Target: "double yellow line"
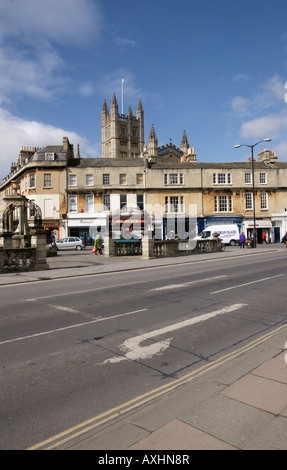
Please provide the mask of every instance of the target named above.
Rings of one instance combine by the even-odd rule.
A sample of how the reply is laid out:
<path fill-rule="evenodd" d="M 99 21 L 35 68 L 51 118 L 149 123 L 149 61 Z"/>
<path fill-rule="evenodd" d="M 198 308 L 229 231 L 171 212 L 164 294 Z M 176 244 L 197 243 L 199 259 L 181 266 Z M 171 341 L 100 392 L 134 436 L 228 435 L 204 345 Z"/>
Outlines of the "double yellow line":
<path fill-rule="evenodd" d="M 273 337 L 274 335 L 287 329 L 287 325 L 284 325 L 255 340 L 241 348 L 234 351 L 218 359 L 211 363 L 207 364 L 188 374 L 165 385 L 148 392 L 103 413 L 52 437 L 29 448 L 28 450 L 52 450 L 108 422 L 123 415 L 128 412 L 148 403 L 156 398 L 168 393 L 179 387 L 224 364 L 253 349 L 257 346 Z"/>

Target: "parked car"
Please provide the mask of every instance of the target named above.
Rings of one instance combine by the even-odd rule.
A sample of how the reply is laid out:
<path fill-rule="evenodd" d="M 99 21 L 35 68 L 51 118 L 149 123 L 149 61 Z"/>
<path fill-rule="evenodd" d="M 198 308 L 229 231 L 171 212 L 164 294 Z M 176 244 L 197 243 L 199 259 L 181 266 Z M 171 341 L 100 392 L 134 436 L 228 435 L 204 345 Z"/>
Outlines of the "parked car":
<path fill-rule="evenodd" d="M 76 237 L 67 237 L 57 240 L 55 243 L 57 250 L 67 250 L 72 249 L 81 250 L 85 248 L 85 244 L 84 243 L 80 238 Z M 53 248 L 52 243 L 49 248 Z"/>

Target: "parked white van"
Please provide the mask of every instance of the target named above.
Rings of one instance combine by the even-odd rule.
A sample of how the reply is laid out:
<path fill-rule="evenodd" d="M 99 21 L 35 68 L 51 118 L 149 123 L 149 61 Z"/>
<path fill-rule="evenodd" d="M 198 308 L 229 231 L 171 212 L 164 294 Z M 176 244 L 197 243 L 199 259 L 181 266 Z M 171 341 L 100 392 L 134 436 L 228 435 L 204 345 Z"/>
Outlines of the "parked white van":
<path fill-rule="evenodd" d="M 223 244 L 228 244 L 233 246 L 237 243 L 239 243 L 239 237 L 240 237 L 238 225 L 234 224 L 225 225 L 221 224 L 223 225 L 214 225 L 206 227 L 195 239 L 212 239 L 213 237 L 212 238 L 213 233 L 218 233 L 219 235 L 220 240 L 221 238 Z"/>

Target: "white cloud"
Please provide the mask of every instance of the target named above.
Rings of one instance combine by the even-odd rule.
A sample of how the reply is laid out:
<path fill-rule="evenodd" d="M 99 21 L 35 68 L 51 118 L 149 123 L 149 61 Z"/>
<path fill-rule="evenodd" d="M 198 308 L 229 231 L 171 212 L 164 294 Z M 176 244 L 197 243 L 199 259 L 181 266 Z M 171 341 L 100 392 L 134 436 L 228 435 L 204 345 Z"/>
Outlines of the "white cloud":
<path fill-rule="evenodd" d="M 285 81 L 282 80 L 279 75 L 276 74 L 265 82 L 260 88 L 258 94 L 257 92 L 254 98 L 254 104 L 262 110 L 270 108 L 279 104 L 284 104 L 284 98 L 286 91 L 284 87 Z"/>
<path fill-rule="evenodd" d="M 46 44 L 42 46 L 40 51 L 36 46 L 27 56 L 27 50 L 0 47 L 0 97 L 1 101 L 9 101 L 11 97 L 17 95 L 33 97 L 44 99 L 51 99 L 59 89 L 63 89 L 64 85 L 68 83 L 68 78 L 62 78 L 59 74 L 64 68 L 64 62 L 58 54 Z"/>
<path fill-rule="evenodd" d="M 242 124 L 240 133 L 241 137 L 246 138 L 265 138 L 270 137 L 274 139 L 279 137 L 281 132 L 287 132 L 287 112 L 281 112 L 283 113 L 264 116 L 244 123 Z"/>
<path fill-rule="evenodd" d="M 268 110 L 272 112 L 273 109 L 278 110 L 278 107 L 285 105 L 284 99 L 286 94 L 285 81 L 281 79 L 279 75 L 275 74 L 260 86 L 255 92 L 251 92 L 249 96 L 236 96 L 230 100 L 231 109 L 233 113 L 242 115 L 253 112 L 259 114 Z"/>
<path fill-rule="evenodd" d="M 232 110 L 234 113 L 242 115 L 243 114 L 247 114 L 249 111 L 250 104 L 249 100 L 243 97 L 239 96 L 235 97 L 231 100 L 231 106 Z"/>
<path fill-rule="evenodd" d="M 68 137 L 71 144 L 74 144 L 74 151 L 76 152 L 78 142 L 80 146 L 80 151 L 82 156 L 94 157 L 101 156 L 101 144 L 94 144 L 90 142 L 85 138 L 72 131 L 70 131 L 33 121 L 23 120 L 14 116 L 7 111 L 0 108 L 0 153 L 1 157 L 0 164 L 0 185 L 2 180 L 10 171 L 11 163 L 17 161 L 21 146 L 36 147 L 43 147 L 47 145 L 62 145 L 64 135 Z"/>
<path fill-rule="evenodd" d="M 282 141 L 282 142 L 275 146 L 274 147 L 272 150 L 276 152 L 278 156 L 279 161 L 287 161 L 287 141 Z"/>
<path fill-rule="evenodd" d="M 45 99 L 51 99 L 72 88 L 68 87 L 72 79 L 69 71 L 73 65 L 67 62 L 64 55 L 67 49 L 58 46 L 81 47 L 97 40 L 102 30 L 103 18 L 95 0 L 1 0 L 0 5 L 0 103 L 8 103 L 16 96 Z"/>
<path fill-rule="evenodd" d="M 84 97 L 88 97 L 93 95 L 94 93 L 94 84 L 90 82 L 89 82 L 82 84 L 79 88 L 79 90 L 80 94 Z"/>
<path fill-rule="evenodd" d="M 116 36 L 115 41 L 118 46 L 125 47 L 136 47 L 137 44 L 135 40 L 123 37 L 117 37 Z"/>
<path fill-rule="evenodd" d="M 234 81 L 245 82 L 249 81 L 249 76 L 246 74 L 238 74 L 234 77 Z"/>
<path fill-rule="evenodd" d="M 100 11 L 95 1 L 91 0 L 9 0 L 1 0 L 0 5 L 0 38 L 9 37 L 17 37 L 24 41 L 30 41 L 37 42 L 39 38 L 65 45 L 77 44 L 81 44 L 85 43 L 87 39 L 101 31 L 102 19 Z"/>

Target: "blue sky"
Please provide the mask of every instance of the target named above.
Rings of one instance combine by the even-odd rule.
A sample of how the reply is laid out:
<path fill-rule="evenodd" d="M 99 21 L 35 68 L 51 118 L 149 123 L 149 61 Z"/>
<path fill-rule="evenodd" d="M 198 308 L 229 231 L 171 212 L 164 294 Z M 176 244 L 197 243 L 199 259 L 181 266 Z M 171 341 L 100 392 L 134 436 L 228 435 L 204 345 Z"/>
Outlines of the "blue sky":
<path fill-rule="evenodd" d="M 9 173 L 11 161 L 17 161 L 21 146 L 43 146 L 62 143 L 63 136 L 68 136 L 75 149 L 79 142 L 82 157 L 101 157 L 101 110 L 105 98 L 109 107 L 115 91 L 121 113 L 121 82 L 124 78 L 124 115 L 130 104 L 135 115 L 139 97 L 142 102 L 145 119 L 145 143 L 153 123 L 160 146 L 171 142 L 179 147 L 185 129 L 190 146 L 194 147 L 199 162 L 241 161 L 248 158 L 248 148 L 234 149 L 236 143 L 252 144 L 266 137 L 272 138 L 272 142 L 257 147 L 258 152 L 267 146 L 278 154 L 279 160 L 287 161 L 287 57 L 287 0 L 217 0 L 176 0 L 0 0 L 0 180 Z"/>

